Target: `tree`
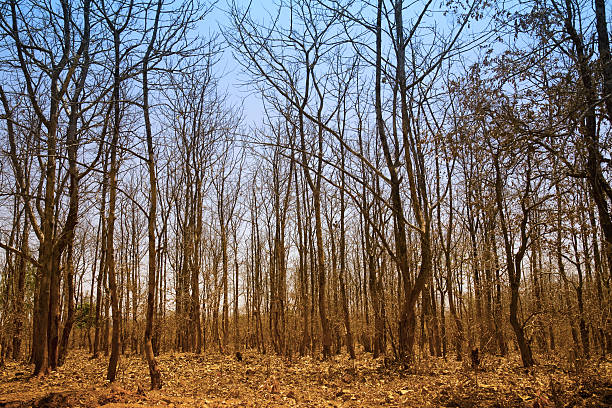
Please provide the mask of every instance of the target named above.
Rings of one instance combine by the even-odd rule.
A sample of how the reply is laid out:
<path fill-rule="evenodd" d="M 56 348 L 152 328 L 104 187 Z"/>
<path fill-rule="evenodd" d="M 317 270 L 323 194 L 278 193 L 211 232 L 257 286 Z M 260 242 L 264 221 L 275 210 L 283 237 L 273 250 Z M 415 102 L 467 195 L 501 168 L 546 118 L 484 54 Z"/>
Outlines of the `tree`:
<path fill-rule="evenodd" d="M 44 182 L 44 196 L 42 207 L 32 203 L 29 184 L 18 158 L 13 124 L 16 119 L 11 117 L 12 110 L 6 92 L 2 89 L 1 94 L 8 124 L 12 161 L 18 185 L 22 193 L 29 222 L 39 241 L 37 288 L 34 317 L 33 348 L 34 374 L 44 375 L 57 365 L 59 337 L 59 326 L 60 262 L 64 251 L 72 240 L 78 217 L 79 192 L 78 188 L 80 176 L 77 169 L 78 135 L 77 124 L 83 113 L 80 103 L 90 64 L 89 53 L 91 25 L 90 20 L 90 1 L 86 0 L 81 4 L 73 5 L 66 1 L 60 1 L 61 11 L 56 14 L 46 5 L 32 3 L 2 2 L 3 17 L 0 21 L 0 28 L 9 42 L 4 45 L 12 47 L 7 50 L 12 59 L 6 61 L 19 70 L 20 79 L 24 82 L 28 103 L 45 130 L 47 160 L 42 165 L 41 171 Z M 57 209 L 58 199 L 61 194 L 62 180 L 58 178 L 58 154 L 61 150 L 59 130 L 63 103 L 70 105 L 65 143 L 68 154 L 70 179 L 68 212 L 60 229 Z M 40 95 L 40 85 L 48 88 L 48 100 Z M 22 38 L 23 31 L 37 34 Z M 35 217 L 34 208 L 38 209 L 40 218 Z M 42 24 L 47 17 L 51 24 Z M 72 17 L 79 15 L 80 19 Z"/>
<path fill-rule="evenodd" d="M 108 214 L 106 222 L 105 267 L 108 277 L 111 302 L 113 330 L 112 329 L 111 351 L 107 373 L 107 379 L 111 382 L 115 381 L 117 366 L 119 357 L 121 314 L 117 290 L 116 266 L 114 245 L 115 233 L 115 211 L 117 199 L 117 178 L 119 167 L 117 155 L 121 125 L 121 113 L 120 90 L 122 79 L 120 70 L 122 61 L 121 48 L 121 37 L 130 22 L 134 6 L 133 0 L 128 4 L 120 3 L 116 11 L 111 9 L 112 17 L 105 2 L 101 0 L 98 8 L 106 23 L 113 39 L 113 80 L 111 108 L 113 113 L 110 147 L 109 195 Z M 125 6 L 128 12 L 123 11 Z M 118 20 L 123 17 L 123 22 Z M 121 15 L 125 12 L 125 18 Z"/>
<path fill-rule="evenodd" d="M 153 138 L 149 107 L 149 88 L 148 75 L 150 67 L 152 53 L 156 42 L 162 6 L 162 0 L 157 2 L 152 32 L 142 63 L 143 114 L 145 123 L 147 154 L 147 166 L 149 177 L 150 192 L 149 197 L 148 228 L 148 275 L 146 321 L 144 339 L 145 355 L 147 359 L 151 381 L 151 389 L 161 389 L 162 385 L 161 374 L 153 352 L 152 341 L 154 302 L 156 286 L 156 254 L 155 231 L 157 211 L 157 182 L 155 164 L 155 154 L 153 144 Z"/>

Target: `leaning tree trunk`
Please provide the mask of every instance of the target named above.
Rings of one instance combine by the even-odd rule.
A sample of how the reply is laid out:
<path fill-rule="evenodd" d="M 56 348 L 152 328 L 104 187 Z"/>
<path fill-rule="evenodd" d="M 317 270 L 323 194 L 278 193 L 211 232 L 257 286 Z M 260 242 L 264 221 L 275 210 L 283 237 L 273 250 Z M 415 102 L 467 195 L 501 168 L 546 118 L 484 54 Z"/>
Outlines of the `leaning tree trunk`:
<path fill-rule="evenodd" d="M 510 322 L 515 334 L 520 351 L 523 364 L 526 368 L 534 365 L 534 361 L 530 346 L 525 337 L 523 326 L 518 318 L 519 291 L 521 278 L 521 263 L 526 251 L 528 242 L 528 237 L 526 232 L 529 212 L 527 201 L 531 192 L 530 186 L 531 168 L 531 162 L 528 156 L 528 168 L 526 172 L 527 184 L 521 201 L 522 215 L 520 222 L 520 242 L 518 250 L 514 255 L 512 252 L 512 245 L 508 229 L 504 212 L 504 206 L 502 194 L 502 180 L 498 154 L 493 156 L 496 176 L 495 182 L 496 201 L 504 243 L 506 258 L 506 263 L 510 284 L 511 293 L 510 304 Z"/>
<path fill-rule="evenodd" d="M 150 42 L 143 60 L 142 83 L 143 87 L 143 112 L 145 124 L 147 151 L 147 164 L 150 186 L 148 224 L 148 275 L 146 321 L 145 327 L 144 342 L 145 355 L 148 363 L 152 389 L 161 389 L 162 385 L 161 374 L 154 355 L 152 342 L 155 299 L 156 283 L 156 248 L 155 235 L 157 204 L 157 183 L 155 167 L 155 158 L 153 144 L 152 126 L 151 126 L 148 95 L 149 89 L 148 77 L 149 61 L 156 39 L 161 11 L 162 1 L 158 0 L 152 36 Z"/>

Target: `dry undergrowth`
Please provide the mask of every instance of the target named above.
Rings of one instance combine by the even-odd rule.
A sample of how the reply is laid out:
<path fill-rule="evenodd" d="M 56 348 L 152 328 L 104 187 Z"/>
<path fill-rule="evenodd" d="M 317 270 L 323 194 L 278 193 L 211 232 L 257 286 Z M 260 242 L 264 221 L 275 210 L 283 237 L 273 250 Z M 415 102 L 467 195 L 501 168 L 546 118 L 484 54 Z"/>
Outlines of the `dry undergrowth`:
<path fill-rule="evenodd" d="M 157 406 L 214 407 L 241 406 L 249 407 L 282 406 L 335 406 L 468 407 L 529 407 L 612 406 L 612 360 L 590 361 L 577 368 L 539 358 L 540 364 L 531 370 L 522 369 L 518 358 L 503 359 L 490 356 L 484 358 L 481 369 L 474 370 L 461 363 L 439 359 L 423 360 L 408 371 L 385 365 L 383 359 L 373 360 L 369 354 L 361 354 L 356 361 L 350 361 L 345 355 L 323 362 L 310 358 L 294 358 L 292 362 L 275 356 L 246 352 L 242 362 L 233 357 L 217 354 L 166 354 L 159 357 L 164 383 L 163 390 L 149 392 L 146 362 L 139 356 L 122 356 L 118 380 L 113 386 L 104 381 L 107 361 L 103 358 L 92 360 L 83 351 L 73 351 L 65 365 L 44 379 L 30 378 L 31 366 L 8 362 L 0 370 L 0 407 L 128 407 Z"/>

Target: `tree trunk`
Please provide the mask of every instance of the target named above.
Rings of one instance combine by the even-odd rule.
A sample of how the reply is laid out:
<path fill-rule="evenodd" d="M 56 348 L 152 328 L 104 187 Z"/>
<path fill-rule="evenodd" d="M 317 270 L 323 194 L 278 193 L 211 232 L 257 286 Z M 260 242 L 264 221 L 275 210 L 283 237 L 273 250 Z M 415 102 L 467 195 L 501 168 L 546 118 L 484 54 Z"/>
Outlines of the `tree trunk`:
<path fill-rule="evenodd" d="M 114 242 L 115 211 L 117 196 L 117 177 L 118 171 L 117 148 L 119 133 L 119 90 L 118 86 L 114 92 L 115 103 L 114 127 L 110 150 L 109 195 L 109 201 L 107 221 L 106 252 L 106 262 L 105 269 L 107 273 L 111 302 L 112 320 L 112 328 L 111 351 L 107 373 L 107 378 L 111 383 L 115 380 L 117 364 L 118 365 L 120 341 L 119 335 L 121 319 L 121 313 L 117 293 L 117 286 L 115 269 L 116 265 L 115 259 Z"/>
<path fill-rule="evenodd" d="M 339 280 L 340 292 L 346 337 L 347 350 L 352 360 L 356 358 L 354 346 L 353 335 L 351 327 L 350 314 L 345 280 L 346 270 L 346 242 L 345 219 L 345 190 L 346 186 L 345 181 L 345 162 L 344 147 L 342 144 L 341 153 L 341 176 L 340 205 L 340 263 Z"/>
<path fill-rule="evenodd" d="M 103 162 L 103 172 L 100 213 L 101 235 L 97 237 L 100 244 L 100 256 L 99 271 L 97 279 L 96 300 L 94 323 L 93 359 L 97 358 L 99 353 L 101 321 L 103 296 L 103 284 L 106 280 L 106 256 L 107 234 L 107 225 L 106 218 L 104 215 L 106 211 L 106 201 L 108 181 L 108 174 L 107 170 L 108 160 L 108 154 L 105 152 Z"/>
<path fill-rule="evenodd" d="M 74 277 L 73 252 L 73 243 L 70 243 L 67 248 L 66 265 L 65 264 L 66 272 L 64 287 L 65 321 L 60 342 L 58 361 L 58 365 L 63 365 L 67 355 L 68 347 L 68 343 L 74 320 L 74 304 L 75 300 Z"/>
<path fill-rule="evenodd" d="M 530 346 L 525 337 L 523 325 L 519 322 L 518 313 L 519 294 L 521 275 L 521 263 L 527 249 L 528 239 L 526 232 L 529 212 L 526 202 L 531 192 L 530 188 L 531 182 L 531 161 L 529 156 L 528 158 L 526 176 L 527 182 L 521 203 L 522 212 L 522 217 L 520 220 L 520 244 L 516 253 L 512 254 L 512 246 L 506 221 L 504 210 L 504 205 L 502 193 L 503 184 L 498 154 L 494 154 L 496 203 L 497 204 L 506 255 L 506 265 L 508 272 L 511 292 L 510 307 L 510 322 L 515 334 L 520 351 L 523 364 L 526 367 L 531 367 L 535 364 L 532 354 Z"/>
<path fill-rule="evenodd" d="M 194 238 L 194 253 L 193 253 L 191 281 L 192 291 L 191 306 L 192 314 L 191 319 L 194 325 L 193 329 L 195 337 L 195 350 L 196 354 L 200 354 L 202 349 L 202 333 L 200 317 L 200 299 L 199 276 L 201 253 L 202 217 L 202 203 L 200 195 L 200 181 L 198 180 L 197 184 L 198 186 L 196 194 L 196 212 L 195 216 L 197 217 Z"/>
<path fill-rule="evenodd" d="M 604 101 L 608 116 L 608 121 L 612 124 L 612 59 L 610 49 L 610 42 L 607 27 L 605 0 L 594 0 L 595 8 L 596 26 L 598 41 L 598 47 L 599 55 L 602 65 L 602 69 L 603 83 L 602 92 L 604 96 Z"/>
<path fill-rule="evenodd" d="M 224 210 L 220 207 L 220 226 L 221 240 L 222 262 L 222 282 L 223 294 L 222 317 L 222 351 L 225 352 L 227 347 L 229 331 L 229 316 L 228 293 L 228 270 L 229 268 L 228 251 L 226 221 L 223 215 Z M 219 206 L 223 207 L 223 201 Z"/>
<path fill-rule="evenodd" d="M 579 97 L 585 109 L 583 113 L 582 130 L 582 141 L 587 150 L 586 165 L 586 178 L 590 187 L 591 196 L 597 207 L 601 229 L 604 237 L 602 248 L 608 267 L 608 276 L 612 276 L 612 216 L 610 212 L 608 201 L 612 190 L 603 173 L 601 166 L 602 155 L 600 149 L 596 110 L 597 102 L 597 87 L 593 79 L 593 73 L 589 55 L 582 38 L 575 28 L 574 23 L 573 9 L 569 1 L 566 0 L 565 29 L 573 45 L 576 55 L 578 73 L 583 87 L 582 93 Z M 595 0 L 596 23 L 598 35 L 598 47 L 603 68 L 605 104 L 609 119 L 612 120 L 612 62 L 610 58 L 609 38 L 607 34 L 607 24 L 605 20 L 605 6 L 603 0 Z M 609 341 L 608 347 L 612 347 L 612 338 L 610 331 L 612 320 L 608 319 L 605 325 Z"/>
<path fill-rule="evenodd" d="M 17 361 L 21 355 L 21 351 L 23 324 L 24 317 L 23 313 L 23 309 L 25 294 L 25 281 L 28 262 L 22 255 L 17 258 L 15 294 L 13 295 L 15 304 L 14 311 L 12 349 L 12 358 Z M 25 216 L 21 241 L 21 252 L 26 255 L 29 255 L 29 238 L 30 228 L 28 218 Z"/>
<path fill-rule="evenodd" d="M 148 276 L 146 320 L 144 338 L 144 344 L 145 354 L 148 364 L 151 381 L 151 389 L 161 389 L 162 385 L 161 374 L 153 352 L 153 346 L 152 341 L 155 304 L 156 278 L 156 249 L 155 232 L 157 212 L 157 182 L 155 164 L 155 157 L 153 145 L 153 137 L 150 119 L 149 104 L 149 86 L 148 79 L 149 59 L 156 40 L 162 5 L 162 1 L 158 0 L 152 35 L 145 55 L 143 59 L 142 83 L 143 87 L 143 112 L 145 124 L 147 151 L 147 165 L 150 185 L 148 223 Z"/>
<path fill-rule="evenodd" d="M 120 86 L 121 82 L 119 69 L 120 57 L 120 31 L 113 29 L 114 58 L 114 78 L 112 104 L 113 106 L 113 128 L 110 149 L 109 197 L 109 205 L 107 223 L 106 268 L 108 275 L 109 288 L 111 300 L 112 318 L 113 328 L 112 332 L 111 349 L 107 374 L 107 379 L 111 382 L 115 381 L 117 365 L 119 357 L 120 339 L 121 315 L 117 291 L 115 251 L 114 246 L 115 214 L 117 195 L 117 183 L 118 167 L 117 150 L 119 141 L 120 123 Z"/>

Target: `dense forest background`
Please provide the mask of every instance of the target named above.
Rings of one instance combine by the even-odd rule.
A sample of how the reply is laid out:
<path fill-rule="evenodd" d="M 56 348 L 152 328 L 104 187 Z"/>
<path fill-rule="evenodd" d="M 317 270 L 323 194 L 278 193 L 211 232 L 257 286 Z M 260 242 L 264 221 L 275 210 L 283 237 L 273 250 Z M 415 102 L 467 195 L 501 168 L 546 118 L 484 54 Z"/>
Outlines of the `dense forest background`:
<path fill-rule="evenodd" d="M 430 356 L 469 360 L 475 353 L 506 356 L 518 353 L 525 368 L 537 364 L 539 356 L 562 353 L 572 361 L 587 361 L 612 353 L 612 244 L 611 185 L 612 63 L 610 53 L 610 4 L 602 0 L 495 2 L 476 0 L 439 2 L 300 0 L 261 4 L 150 0 L 0 1 L 0 114 L 0 360 L 25 359 L 34 364 L 34 375 L 44 375 L 60 366 L 75 349 L 108 356 L 107 379 L 113 381 L 122 355 L 145 354 L 154 389 L 163 385 L 156 358 L 167 351 L 236 353 L 252 349 L 281 356 L 312 355 L 326 359 L 339 353 L 370 352 L 406 367 Z M 232 65 L 257 108 L 242 106 L 221 85 L 224 64 Z M 211 15 L 224 15 L 218 29 Z"/>

